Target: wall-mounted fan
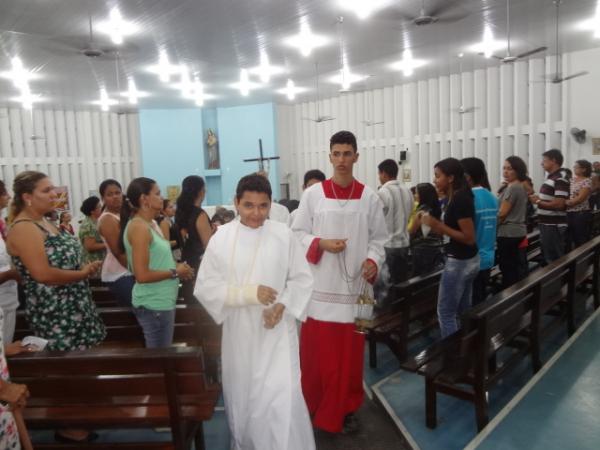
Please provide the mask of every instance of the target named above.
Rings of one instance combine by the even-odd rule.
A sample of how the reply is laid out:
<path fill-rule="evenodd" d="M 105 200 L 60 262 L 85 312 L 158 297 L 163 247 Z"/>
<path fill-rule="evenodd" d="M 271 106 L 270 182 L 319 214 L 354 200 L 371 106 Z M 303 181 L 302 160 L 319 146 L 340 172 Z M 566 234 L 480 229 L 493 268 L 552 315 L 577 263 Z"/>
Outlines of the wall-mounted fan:
<path fill-rule="evenodd" d="M 572 136 L 577 143 L 581 144 L 585 143 L 586 139 L 586 130 L 578 129 L 580 128 L 573 127 L 570 131 L 571 136 Z"/>

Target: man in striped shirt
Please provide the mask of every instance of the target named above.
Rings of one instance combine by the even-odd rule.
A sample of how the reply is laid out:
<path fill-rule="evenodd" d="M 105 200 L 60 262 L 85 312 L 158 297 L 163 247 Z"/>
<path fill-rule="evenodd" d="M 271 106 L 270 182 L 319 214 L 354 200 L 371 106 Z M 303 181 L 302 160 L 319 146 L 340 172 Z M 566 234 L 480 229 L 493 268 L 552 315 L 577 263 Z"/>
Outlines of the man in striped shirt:
<path fill-rule="evenodd" d="M 564 255 L 567 225 L 565 201 L 569 198 L 570 184 L 569 180 L 570 174 L 562 168 L 563 156 L 560 150 L 552 149 L 543 153 L 542 166 L 547 173 L 547 177 L 540 189 L 539 194 L 530 196 L 531 201 L 537 205 L 538 223 L 542 251 L 546 265 Z"/>

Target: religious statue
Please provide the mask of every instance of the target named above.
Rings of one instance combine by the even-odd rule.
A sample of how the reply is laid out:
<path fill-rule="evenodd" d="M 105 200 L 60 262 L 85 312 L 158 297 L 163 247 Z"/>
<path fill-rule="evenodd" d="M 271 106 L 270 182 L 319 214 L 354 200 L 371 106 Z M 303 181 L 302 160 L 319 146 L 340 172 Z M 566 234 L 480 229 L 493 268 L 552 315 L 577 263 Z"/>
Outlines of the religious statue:
<path fill-rule="evenodd" d="M 217 138 L 213 130 L 209 128 L 207 132 L 207 139 L 206 139 L 208 158 L 208 169 L 219 169 L 220 167 L 219 155 L 218 142 Z"/>

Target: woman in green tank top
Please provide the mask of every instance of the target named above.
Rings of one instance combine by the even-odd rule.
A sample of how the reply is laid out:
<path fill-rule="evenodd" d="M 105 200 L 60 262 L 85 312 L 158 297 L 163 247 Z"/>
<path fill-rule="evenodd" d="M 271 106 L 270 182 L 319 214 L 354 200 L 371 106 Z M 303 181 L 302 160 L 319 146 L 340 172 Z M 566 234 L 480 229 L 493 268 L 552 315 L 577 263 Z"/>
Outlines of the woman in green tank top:
<path fill-rule="evenodd" d="M 120 239 L 120 244 L 126 253 L 129 269 L 134 275 L 136 281 L 132 294 L 132 302 L 135 315 L 143 330 L 147 348 L 167 347 L 171 345 L 173 336 L 175 307 L 177 298 L 179 279 L 186 280 L 193 276 L 193 271 L 186 263 L 176 264 L 173 258 L 169 241 L 163 237 L 159 227 L 154 220 L 162 209 L 163 202 L 158 185 L 152 179 L 141 177 L 133 180 L 128 187 L 121 213 L 122 232 Z"/>

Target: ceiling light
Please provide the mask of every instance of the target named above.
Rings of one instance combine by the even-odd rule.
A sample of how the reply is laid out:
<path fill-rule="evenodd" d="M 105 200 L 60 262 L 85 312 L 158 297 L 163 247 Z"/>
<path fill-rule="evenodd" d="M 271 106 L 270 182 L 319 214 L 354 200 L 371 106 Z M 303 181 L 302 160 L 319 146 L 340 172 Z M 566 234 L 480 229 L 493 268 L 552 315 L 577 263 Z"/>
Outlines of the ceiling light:
<path fill-rule="evenodd" d="M 363 20 L 370 16 L 374 11 L 383 7 L 387 3 L 389 3 L 389 0 L 339 0 L 339 4 L 341 8 L 352 11 L 356 14 L 359 19 Z"/>
<path fill-rule="evenodd" d="M 259 77 L 262 83 L 268 83 L 272 76 L 280 74 L 284 72 L 283 67 L 270 65 L 269 59 L 268 55 L 265 50 L 260 50 L 260 65 L 251 69 L 250 68 L 250 73 L 260 76 Z"/>
<path fill-rule="evenodd" d="M 101 88 L 100 89 L 100 99 L 92 102 L 94 104 L 96 104 L 100 106 L 102 111 L 107 112 L 105 111 L 109 111 L 110 107 L 110 106 L 118 104 L 118 101 L 110 98 L 107 93 L 106 89 L 103 87 Z"/>
<path fill-rule="evenodd" d="M 300 33 L 287 38 L 284 42 L 288 45 L 299 49 L 303 56 L 308 57 L 314 49 L 327 44 L 330 40 L 326 37 L 321 35 L 313 34 L 305 17 L 302 17 L 300 24 Z"/>
<path fill-rule="evenodd" d="M 403 75 L 407 77 L 412 75 L 414 73 L 414 69 L 418 68 L 426 64 L 426 61 L 418 59 L 414 59 L 412 55 L 412 51 L 408 48 L 403 51 L 403 56 L 401 60 L 393 64 L 392 68 L 403 72 Z"/>
<path fill-rule="evenodd" d="M 294 80 L 288 79 L 287 82 L 286 87 L 278 90 L 277 92 L 283 94 L 287 96 L 288 100 L 293 101 L 298 93 L 301 93 L 307 90 L 305 88 L 297 87 L 293 81 Z"/>
<path fill-rule="evenodd" d="M 594 31 L 594 38 L 600 38 L 600 1 L 599 1 L 596 8 L 595 16 L 592 18 L 579 23 L 578 28 L 588 31 Z"/>
<path fill-rule="evenodd" d="M 159 60 L 157 64 L 149 67 L 148 70 L 153 73 L 158 74 L 160 81 L 167 83 L 170 81 L 171 76 L 180 73 L 180 67 L 176 65 L 171 64 L 169 60 L 167 52 L 164 50 L 160 50 L 159 55 Z"/>
<path fill-rule="evenodd" d="M 491 57 L 493 53 L 498 50 L 502 49 L 506 46 L 506 42 L 494 39 L 493 33 L 491 27 L 486 23 L 484 30 L 483 38 L 481 42 L 475 44 L 470 47 L 470 50 L 477 53 L 482 54 L 487 58 Z"/>
<path fill-rule="evenodd" d="M 36 94 L 32 94 L 28 89 L 27 92 L 23 91 L 21 92 L 21 96 L 12 98 L 11 100 L 21 103 L 23 108 L 30 111 L 33 107 L 33 103 L 42 101 L 41 96 Z"/>
<path fill-rule="evenodd" d="M 179 86 L 181 93 L 182 97 L 189 99 L 194 99 L 194 87 L 192 84 L 188 67 L 185 65 L 181 65 L 181 80 Z"/>
<path fill-rule="evenodd" d="M 139 93 L 137 90 L 135 82 L 133 78 L 129 76 L 128 81 L 128 89 L 127 94 L 128 100 L 130 104 L 134 105 L 138 103 Z"/>
<path fill-rule="evenodd" d="M 193 93 L 194 99 L 196 106 L 201 107 L 203 106 L 205 98 L 204 95 L 204 88 L 202 82 L 196 77 L 195 77 L 193 85 Z"/>
<path fill-rule="evenodd" d="M 248 96 L 250 91 L 260 86 L 259 84 L 251 82 L 249 79 L 248 69 L 241 69 L 240 74 L 240 78 L 239 82 L 231 85 L 231 87 L 239 90 L 242 96 Z"/>
<path fill-rule="evenodd" d="M 109 35 L 114 44 L 119 45 L 123 43 L 123 38 L 136 32 L 138 28 L 135 24 L 124 20 L 118 8 L 115 7 L 110 10 L 110 19 L 97 25 L 99 31 Z"/>
<path fill-rule="evenodd" d="M 346 90 L 350 89 L 352 83 L 358 82 L 368 78 L 368 76 L 356 74 L 352 73 L 346 62 L 343 66 L 337 75 L 331 77 L 329 81 L 333 83 L 340 84 L 342 88 L 342 90 Z"/>
<path fill-rule="evenodd" d="M 25 69 L 21 59 L 18 57 L 13 57 L 11 61 L 11 70 L 0 73 L 0 77 L 1 76 L 12 81 L 16 88 L 22 89 L 27 85 L 30 80 L 37 78 L 31 72 Z"/>

